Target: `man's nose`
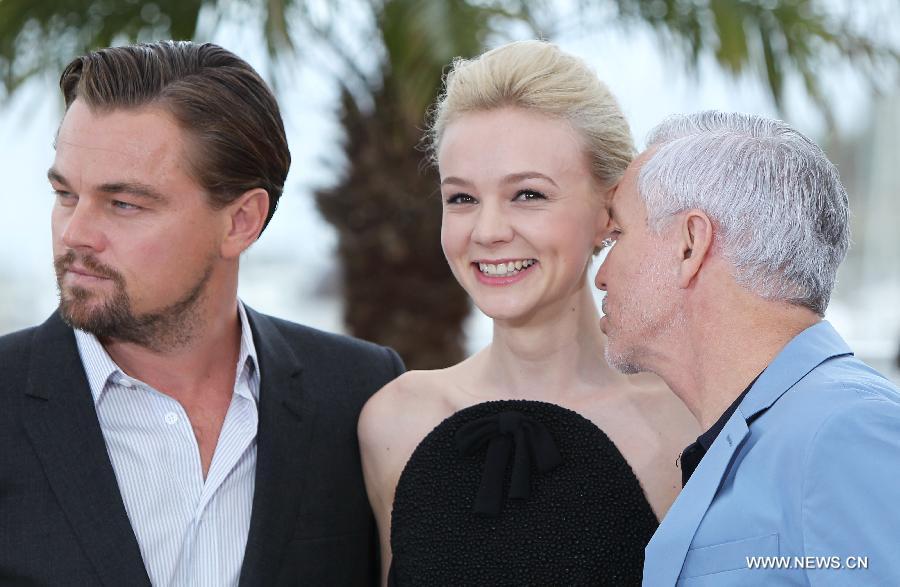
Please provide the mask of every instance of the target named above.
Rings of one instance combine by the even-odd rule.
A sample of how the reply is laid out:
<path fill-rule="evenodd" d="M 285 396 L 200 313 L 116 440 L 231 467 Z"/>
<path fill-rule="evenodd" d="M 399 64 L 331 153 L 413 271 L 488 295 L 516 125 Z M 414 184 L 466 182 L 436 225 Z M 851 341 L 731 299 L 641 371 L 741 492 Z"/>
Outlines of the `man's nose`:
<path fill-rule="evenodd" d="M 606 273 L 607 259 L 604 259 L 597 271 L 597 273 L 594 279 L 594 283 L 597 288 L 602 291 L 607 291 Z"/>
<path fill-rule="evenodd" d="M 85 202 L 82 198 L 74 207 L 70 215 L 63 220 L 63 230 L 61 236 L 62 244 L 69 249 L 88 249 L 98 251 L 104 249 L 106 242 L 106 238 L 100 226 L 96 211 L 91 203 Z"/>

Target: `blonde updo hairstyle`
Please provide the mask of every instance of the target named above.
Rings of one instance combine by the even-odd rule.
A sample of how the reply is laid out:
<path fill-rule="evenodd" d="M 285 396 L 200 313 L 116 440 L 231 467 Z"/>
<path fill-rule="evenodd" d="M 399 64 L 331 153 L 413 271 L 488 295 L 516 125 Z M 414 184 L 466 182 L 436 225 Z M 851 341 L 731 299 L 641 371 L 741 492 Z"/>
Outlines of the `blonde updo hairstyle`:
<path fill-rule="evenodd" d="M 434 106 L 426 137 L 432 161 L 436 163 L 441 138 L 447 126 L 466 113 L 510 107 L 517 107 L 537 112 L 550 117 L 568 121 L 581 137 L 594 175 L 603 189 L 611 188 L 621 177 L 635 153 L 629 126 L 614 97 L 583 60 L 562 51 L 554 44 L 543 41 L 531 40 L 510 43 L 484 53 L 473 59 L 456 58 L 445 78 L 445 89 Z"/>

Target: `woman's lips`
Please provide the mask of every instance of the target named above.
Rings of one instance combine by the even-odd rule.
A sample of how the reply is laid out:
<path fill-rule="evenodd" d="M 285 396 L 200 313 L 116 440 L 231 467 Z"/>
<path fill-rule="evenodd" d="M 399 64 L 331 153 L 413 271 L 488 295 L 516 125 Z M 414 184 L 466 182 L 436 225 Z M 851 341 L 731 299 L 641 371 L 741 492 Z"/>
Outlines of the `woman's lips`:
<path fill-rule="evenodd" d="M 472 268 L 479 282 L 487 285 L 496 286 L 504 286 L 513 284 L 523 280 L 529 275 L 538 263 L 536 262 L 528 266 L 518 270 L 513 275 L 490 275 L 486 274 L 480 270 L 478 262 L 472 264 Z"/>

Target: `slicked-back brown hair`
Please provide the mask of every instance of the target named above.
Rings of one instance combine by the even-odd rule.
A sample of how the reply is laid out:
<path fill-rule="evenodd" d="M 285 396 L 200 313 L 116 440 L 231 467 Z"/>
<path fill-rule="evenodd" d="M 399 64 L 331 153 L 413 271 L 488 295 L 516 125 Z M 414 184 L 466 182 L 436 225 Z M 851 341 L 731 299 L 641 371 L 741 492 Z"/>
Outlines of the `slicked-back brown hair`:
<path fill-rule="evenodd" d="M 213 206 L 222 208 L 250 189 L 261 188 L 267 191 L 270 205 L 263 229 L 271 219 L 281 195 L 290 164 L 290 157 L 282 119 L 276 100 L 267 85 L 249 64 L 224 48 L 211 43 L 197 44 L 185 41 L 160 41 L 93 51 L 72 61 L 61 74 L 60 85 L 67 108 L 78 98 L 92 109 L 100 111 L 158 106 L 169 112 L 188 136 L 187 158 L 195 179 L 207 192 Z"/>

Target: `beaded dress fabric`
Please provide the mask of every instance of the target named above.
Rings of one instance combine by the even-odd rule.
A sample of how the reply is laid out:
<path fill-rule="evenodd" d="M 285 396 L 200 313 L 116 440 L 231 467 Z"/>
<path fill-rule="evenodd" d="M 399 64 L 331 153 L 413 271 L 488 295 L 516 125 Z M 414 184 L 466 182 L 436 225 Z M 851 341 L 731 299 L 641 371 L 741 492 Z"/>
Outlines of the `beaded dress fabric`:
<path fill-rule="evenodd" d="M 393 504 L 391 542 L 393 556 L 389 584 L 402 587 L 436 585 L 566 585 L 641 585 L 644 548 L 659 524 L 633 471 L 613 443 L 597 426 L 575 412 L 553 404 L 519 399 L 483 403 L 461 410 L 438 425 L 417 447 L 400 477 Z"/>

